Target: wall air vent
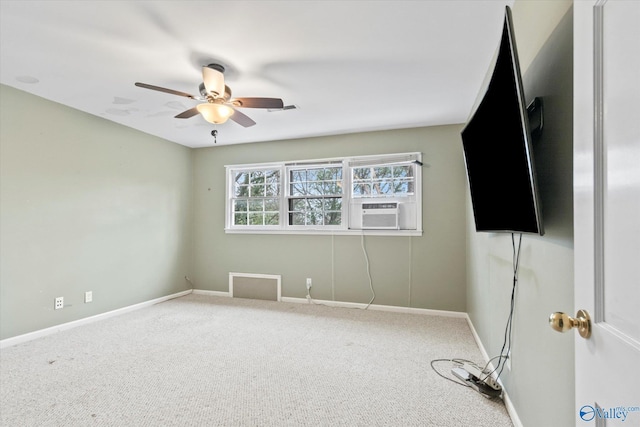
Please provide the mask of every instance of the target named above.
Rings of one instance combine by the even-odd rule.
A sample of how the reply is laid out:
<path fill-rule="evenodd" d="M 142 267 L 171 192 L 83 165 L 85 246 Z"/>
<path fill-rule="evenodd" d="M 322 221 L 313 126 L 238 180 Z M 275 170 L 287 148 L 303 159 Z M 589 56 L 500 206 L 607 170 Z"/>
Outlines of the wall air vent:
<path fill-rule="evenodd" d="M 267 300 L 277 301 L 281 300 L 281 275 L 256 274 L 229 272 L 229 293 L 232 298 L 243 298 Z"/>
<path fill-rule="evenodd" d="M 297 105 L 293 104 L 289 105 L 286 105 L 282 107 L 284 108 L 268 109 L 266 110 L 269 112 L 274 112 L 292 110 L 299 109 L 299 107 Z"/>

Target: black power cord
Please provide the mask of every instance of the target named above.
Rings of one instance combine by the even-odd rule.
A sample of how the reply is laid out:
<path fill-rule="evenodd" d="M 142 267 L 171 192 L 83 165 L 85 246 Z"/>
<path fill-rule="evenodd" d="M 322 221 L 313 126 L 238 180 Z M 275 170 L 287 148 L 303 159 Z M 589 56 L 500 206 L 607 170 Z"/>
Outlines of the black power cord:
<path fill-rule="evenodd" d="M 515 309 L 515 294 L 517 286 L 520 254 L 521 250 L 522 234 L 519 234 L 518 246 L 516 250 L 515 237 L 514 233 L 511 234 L 513 253 L 513 257 L 512 261 L 513 267 L 513 281 L 510 302 L 510 310 L 505 329 L 503 344 L 501 349 L 497 366 L 490 372 L 487 375 L 483 380 L 497 371 L 497 378 L 499 378 L 503 371 L 507 360 L 510 355 L 512 340 L 512 331 L 513 317 Z"/>
<path fill-rule="evenodd" d="M 510 309 L 505 330 L 503 344 L 499 355 L 494 357 L 489 360 L 483 369 L 480 369 L 480 371 L 487 374 L 479 380 L 482 382 L 497 372 L 496 380 L 500 378 L 507 360 L 510 355 L 512 340 L 513 317 L 515 310 L 515 295 L 517 286 L 520 255 L 521 251 L 522 233 L 519 234 L 518 244 L 516 249 L 515 234 L 511 233 L 512 246 L 513 250 L 512 262 L 513 268 L 513 280 L 510 301 Z M 469 386 L 442 374 L 435 368 L 434 363 L 447 361 L 452 362 L 460 367 L 463 362 L 469 362 L 463 359 L 435 359 L 431 361 L 431 368 L 440 376 L 459 385 Z M 491 372 L 485 372 L 493 359 L 498 359 L 498 364 Z M 479 366 L 474 363 L 470 362 L 474 366 Z"/>

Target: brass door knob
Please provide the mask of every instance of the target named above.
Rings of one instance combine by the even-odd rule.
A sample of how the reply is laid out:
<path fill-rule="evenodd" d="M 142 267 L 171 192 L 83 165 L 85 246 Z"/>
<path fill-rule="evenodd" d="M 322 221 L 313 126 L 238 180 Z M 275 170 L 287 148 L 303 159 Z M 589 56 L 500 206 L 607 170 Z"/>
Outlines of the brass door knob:
<path fill-rule="evenodd" d="M 586 310 L 578 310 L 575 318 L 561 312 L 556 312 L 550 315 L 549 320 L 550 326 L 555 330 L 559 332 L 565 332 L 573 328 L 577 328 L 580 336 L 586 339 L 590 337 L 591 333 L 591 322 L 589 314 Z"/>

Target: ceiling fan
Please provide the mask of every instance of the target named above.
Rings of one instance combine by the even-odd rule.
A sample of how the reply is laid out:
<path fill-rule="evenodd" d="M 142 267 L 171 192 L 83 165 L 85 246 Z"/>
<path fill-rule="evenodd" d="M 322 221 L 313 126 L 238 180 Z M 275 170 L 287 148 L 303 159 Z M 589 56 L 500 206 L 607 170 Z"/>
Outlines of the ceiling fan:
<path fill-rule="evenodd" d="M 200 97 L 183 92 L 138 82 L 134 85 L 140 87 L 185 97 L 204 102 L 175 116 L 175 118 L 185 119 L 200 114 L 210 123 L 219 124 L 225 123 L 228 118 L 245 127 L 249 127 L 257 124 L 251 118 L 235 109 L 237 108 L 284 109 L 283 99 L 275 98 L 249 97 L 237 98 L 231 98 L 231 89 L 224 83 L 224 66 L 217 64 L 210 64 L 202 67 L 203 82 L 199 86 Z"/>

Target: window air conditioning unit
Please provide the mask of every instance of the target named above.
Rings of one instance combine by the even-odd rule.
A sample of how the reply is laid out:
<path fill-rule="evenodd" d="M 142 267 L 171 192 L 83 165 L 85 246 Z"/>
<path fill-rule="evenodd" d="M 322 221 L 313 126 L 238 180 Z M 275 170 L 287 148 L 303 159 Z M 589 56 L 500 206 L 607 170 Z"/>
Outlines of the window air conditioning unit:
<path fill-rule="evenodd" d="M 399 204 L 396 202 L 388 202 L 384 203 L 362 203 L 362 229 L 398 229 L 398 214 Z"/>

